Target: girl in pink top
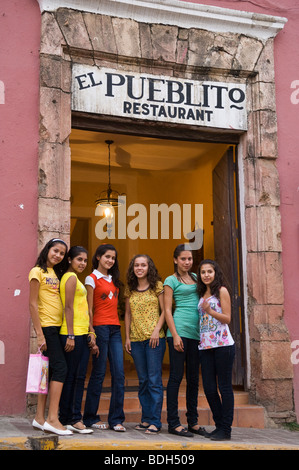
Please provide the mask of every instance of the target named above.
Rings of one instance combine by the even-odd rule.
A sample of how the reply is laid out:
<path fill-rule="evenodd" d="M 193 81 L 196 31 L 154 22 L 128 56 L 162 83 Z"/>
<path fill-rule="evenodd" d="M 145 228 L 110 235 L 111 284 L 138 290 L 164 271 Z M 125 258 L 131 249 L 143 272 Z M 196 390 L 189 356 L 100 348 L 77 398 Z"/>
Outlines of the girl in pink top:
<path fill-rule="evenodd" d="M 199 348 L 200 352 L 202 376 L 204 391 L 213 415 L 216 428 L 209 436 L 212 440 L 229 440 L 231 437 L 231 428 L 233 420 L 234 408 L 234 396 L 232 386 L 232 370 L 235 353 L 235 345 L 228 326 L 231 320 L 231 302 L 229 293 L 223 282 L 223 276 L 219 265 L 213 260 L 206 259 L 200 263 L 198 273 L 197 288 L 200 300 L 198 306 L 199 314 L 200 336 Z M 220 392 L 219 396 L 218 388 Z"/>

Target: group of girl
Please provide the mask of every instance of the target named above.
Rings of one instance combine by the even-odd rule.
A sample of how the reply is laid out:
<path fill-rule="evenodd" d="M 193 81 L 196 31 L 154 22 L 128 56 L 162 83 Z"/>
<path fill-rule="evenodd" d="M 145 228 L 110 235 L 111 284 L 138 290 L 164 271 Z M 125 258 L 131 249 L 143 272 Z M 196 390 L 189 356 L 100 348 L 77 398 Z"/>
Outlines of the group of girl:
<path fill-rule="evenodd" d="M 163 399 L 162 366 L 167 340 L 169 349 L 170 369 L 167 391 L 167 410 L 168 432 L 179 436 L 192 437 L 195 433 L 216 440 L 230 439 L 234 404 L 232 385 L 232 368 L 235 351 L 234 342 L 228 327 L 231 317 L 230 295 L 224 284 L 219 266 L 213 260 L 205 260 L 200 263 L 197 275 L 191 272 L 193 262 L 192 253 L 182 244 L 174 250 L 174 273 L 166 278 L 163 284 L 153 261 L 148 255 L 136 255 L 129 264 L 125 292 L 125 349 L 133 358 L 139 381 L 139 397 L 142 413 L 140 422 L 135 428 L 149 434 L 156 434 L 162 429 L 161 418 Z M 111 429 L 124 433 L 124 385 L 123 350 L 118 311 L 118 297 L 121 283 L 116 249 L 110 244 L 99 245 L 92 259 L 93 272 L 85 278 L 85 287 L 77 277 L 86 269 L 88 255 L 85 248 L 76 246 L 67 251 L 67 246 L 63 240 L 55 238 L 45 245 L 29 275 L 30 287 L 30 311 L 39 349 L 49 357 L 50 371 L 49 404 L 47 421 L 45 417 L 46 395 L 39 395 L 36 414 L 32 424 L 36 428 L 61 435 L 68 435 L 74 432 L 89 433 L 96 429 Z M 198 425 L 198 413 L 197 406 L 200 364 L 201 366 L 204 391 L 213 415 L 215 430 L 210 433 Z M 111 375 L 111 398 L 107 424 L 101 421 L 98 410 L 106 368 L 109 359 Z M 186 386 L 187 428 L 180 424 L 178 405 L 179 389 L 186 365 Z M 88 384 L 83 417 L 81 413 L 82 399 L 90 352 L 92 353 L 92 368 Z M 164 324 L 168 327 L 165 335 Z"/>

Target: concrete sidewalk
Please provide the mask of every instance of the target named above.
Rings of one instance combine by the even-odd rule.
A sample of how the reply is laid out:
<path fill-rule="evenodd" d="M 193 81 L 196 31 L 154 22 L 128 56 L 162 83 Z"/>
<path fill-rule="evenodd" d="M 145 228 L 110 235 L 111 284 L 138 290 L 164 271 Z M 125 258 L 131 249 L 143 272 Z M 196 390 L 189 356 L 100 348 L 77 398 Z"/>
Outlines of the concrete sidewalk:
<path fill-rule="evenodd" d="M 184 438 L 172 435 L 167 432 L 167 426 L 163 425 L 162 431 L 156 435 L 149 435 L 134 429 L 135 423 L 125 423 L 127 431 L 123 433 L 107 430 L 101 431 L 95 430 L 93 434 L 89 435 L 74 434 L 68 437 L 62 437 L 51 434 L 47 434 L 33 429 L 31 425 L 31 419 L 13 416 L 15 417 L 0 417 L 0 450 L 93 450 L 134 451 L 138 450 L 147 451 L 161 451 L 165 450 L 191 452 L 197 450 L 299 450 L 299 432 L 292 432 L 281 428 L 273 429 L 233 428 L 231 441 L 218 442 L 196 435 L 192 438 Z M 206 427 L 209 432 L 214 428 Z"/>

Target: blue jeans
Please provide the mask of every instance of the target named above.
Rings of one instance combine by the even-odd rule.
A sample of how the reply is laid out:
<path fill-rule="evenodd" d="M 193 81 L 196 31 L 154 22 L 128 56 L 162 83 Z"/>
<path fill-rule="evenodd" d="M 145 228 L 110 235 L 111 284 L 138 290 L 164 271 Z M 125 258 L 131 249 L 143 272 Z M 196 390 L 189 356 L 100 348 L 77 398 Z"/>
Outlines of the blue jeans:
<path fill-rule="evenodd" d="M 227 435 L 230 435 L 234 412 L 234 397 L 232 385 L 232 370 L 235 354 L 235 345 L 219 347 L 200 351 L 201 368 L 204 391 L 212 413 L 216 428 L 222 429 Z M 220 397 L 218 391 L 218 387 L 220 392 L 221 398 Z"/>
<path fill-rule="evenodd" d="M 102 389 L 102 385 L 105 377 L 107 360 L 108 359 L 110 364 L 111 378 L 111 395 L 108 419 L 109 426 L 112 427 L 123 422 L 125 418 L 123 409 L 124 395 L 124 382 L 123 349 L 120 328 L 118 325 L 103 325 L 94 327 L 96 337 L 96 341 L 100 352 L 98 358 L 93 355 L 93 366 L 87 390 L 86 400 L 83 420 L 85 425 L 89 427 L 99 421 L 101 417 L 97 414 Z"/>
<path fill-rule="evenodd" d="M 162 366 L 163 359 L 166 347 L 165 338 L 159 338 L 159 345 L 154 348 L 149 346 L 149 340 L 137 342 L 131 342 L 131 351 L 137 372 L 139 381 L 139 390 L 138 395 L 142 410 L 141 422 L 145 422 L 154 425 L 158 428 L 162 427 L 161 416 L 163 401 Z"/>
<path fill-rule="evenodd" d="M 180 424 L 180 420 L 178 412 L 178 397 L 179 389 L 184 373 L 184 367 L 186 362 L 186 380 L 187 384 L 186 395 L 186 404 L 187 412 L 186 414 L 188 425 L 192 427 L 196 425 L 198 420 L 198 413 L 197 409 L 199 380 L 199 368 L 200 364 L 199 359 L 198 344 L 198 340 L 181 337 L 184 345 L 184 351 L 180 352 L 176 351 L 173 346 L 173 337 L 168 337 L 167 339 L 169 347 L 170 367 L 170 374 L 167 389 L 167 419 L 169 429 L 177 428 Z"/>
<path fill-rule="evenodd" d="M 65 352 L 65 356 L 67 365 L 67 376 L 63 387 L 60 402 L 59 418 L 62 424 L 66 425 L 69 424 L 74 424 L 82 419 L 81 410 L 85 379 L 89 360 L 90 352 L 87 342 L 87 335 L 75 336 L 75 347 L 73 351 L 69 352 Z M 67 339 L 67 335 L 60 335 L 62 346 L 64 349 Z"/>

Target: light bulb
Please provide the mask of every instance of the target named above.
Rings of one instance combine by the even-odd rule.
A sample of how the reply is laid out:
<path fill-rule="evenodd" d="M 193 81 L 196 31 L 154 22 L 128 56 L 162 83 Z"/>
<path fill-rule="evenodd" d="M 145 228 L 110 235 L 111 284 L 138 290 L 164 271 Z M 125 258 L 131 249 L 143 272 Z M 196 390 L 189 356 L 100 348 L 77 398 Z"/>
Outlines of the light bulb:
<path fill-rule="evenodd" d="M 111 208 L 107 207 L 104 209 L 105 217 L 108 218 L 112 218 L 113 216 L 113 212 L 112 214 Z"/>

